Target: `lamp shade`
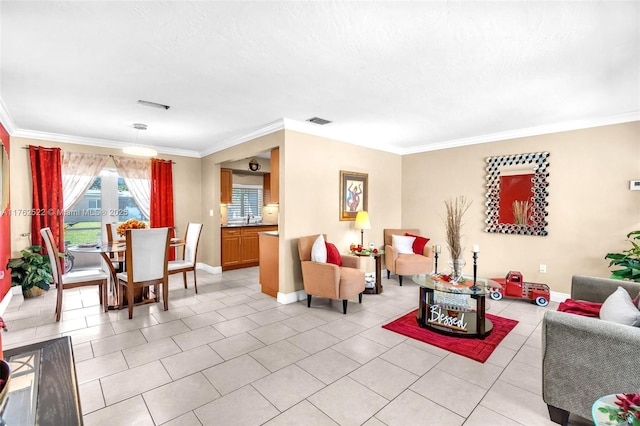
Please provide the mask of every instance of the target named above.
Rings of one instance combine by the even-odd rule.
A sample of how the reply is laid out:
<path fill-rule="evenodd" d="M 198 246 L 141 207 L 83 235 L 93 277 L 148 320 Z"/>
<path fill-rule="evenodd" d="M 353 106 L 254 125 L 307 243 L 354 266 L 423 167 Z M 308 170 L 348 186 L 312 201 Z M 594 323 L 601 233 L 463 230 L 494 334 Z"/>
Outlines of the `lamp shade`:
<path fill-rule="evenodd" d="M 368 212 L 364 211 L 360 211 L 359 213 L 358 211 L 355 221 L 355 228 L 358 229 L 371 229 L 371 225 L 369 217 Z"/>

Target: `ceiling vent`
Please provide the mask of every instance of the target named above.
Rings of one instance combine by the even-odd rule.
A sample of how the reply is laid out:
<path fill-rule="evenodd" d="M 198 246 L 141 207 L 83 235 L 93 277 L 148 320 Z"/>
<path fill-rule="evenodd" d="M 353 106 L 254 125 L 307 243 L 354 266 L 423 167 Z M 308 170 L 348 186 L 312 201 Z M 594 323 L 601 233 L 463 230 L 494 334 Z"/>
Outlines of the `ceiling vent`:
<path fill-rule="evenodd" d="M 142 100 L 138 100 L 137 103 L 141 105 L 150 107 L 162 109 L 167 110 L 171 107 L 170 106 L 157 103 L 149 101 Z"/>
<path fill-rule="evenodd" d="M 313 117 L 306 120 L 306 121 L 314 123 L 320 125 L 325 125 L 333 122 L 331 121 L 317 117 Z"/>

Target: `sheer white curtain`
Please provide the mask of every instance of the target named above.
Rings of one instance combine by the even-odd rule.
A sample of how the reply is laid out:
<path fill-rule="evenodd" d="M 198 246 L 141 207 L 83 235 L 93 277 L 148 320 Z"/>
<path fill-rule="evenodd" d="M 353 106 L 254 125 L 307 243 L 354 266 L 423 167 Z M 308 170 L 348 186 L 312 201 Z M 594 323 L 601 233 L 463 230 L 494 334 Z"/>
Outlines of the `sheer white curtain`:
<path fill-rule="evenodd" d="M 113 156 L 114 161 L 118 170 L 118 174 L 123 177 L 131 195 L 141 211 L 146 217 L 150 217 L 151 171 L 151 159 Z"/>
<path fill-rule="evenodd" d="M 73 208 L 82 197 L 91 185 L 94 180 L 99 174 L 108 159 L 107 155 L 73 152 L 69 152 L 61 151 L 62 163 L 61 167 L 63 196 L 63 208 L 65 211 Z"/>

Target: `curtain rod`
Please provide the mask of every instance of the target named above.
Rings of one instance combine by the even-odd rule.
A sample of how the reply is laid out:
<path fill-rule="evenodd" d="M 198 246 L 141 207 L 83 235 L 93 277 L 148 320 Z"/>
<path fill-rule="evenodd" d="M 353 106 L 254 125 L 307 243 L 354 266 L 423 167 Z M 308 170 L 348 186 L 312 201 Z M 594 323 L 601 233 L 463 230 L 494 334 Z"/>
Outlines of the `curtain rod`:
<path fill-rule="evenodd" d="M 113 154 L 109 154 L 109 158 L 110 156 L 113 160 L 114 156 Z M 173 161 L 171 161 L 172 164 L 177 164 Z M 167 160 L 162 160 L 165 161 L 169 161 Z"/>
<path fill-rule="evenodd" d="M 39 147 L 35 146 L 34 149 L 37 150 L 41 148 L 47 150 L 52 150 L 57 148 Z M 31 147 L 27 146 L 23 146 L 22 149 L 25 149 L 27 150 Z M 114 155 L 112 154 L 108 154 L 109 157 L 114 158 Z M 172 164 L 176 164 L 176 162 L 175 161 L 171 161 Z M 164 160 L 162 161 L 166 161 L 168 160 Z"/>

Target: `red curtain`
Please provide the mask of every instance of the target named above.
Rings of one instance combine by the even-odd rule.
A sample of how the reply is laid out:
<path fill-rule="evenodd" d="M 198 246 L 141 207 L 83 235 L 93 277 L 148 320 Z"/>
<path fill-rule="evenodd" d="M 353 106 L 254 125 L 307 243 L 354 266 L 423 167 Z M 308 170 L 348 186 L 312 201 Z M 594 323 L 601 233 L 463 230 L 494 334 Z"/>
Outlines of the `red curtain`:
<path fill-rule="evenodd" d="M 174 228 L 173 190 L 172 175 L 172 162 L 153 158 L 151 161 L 151 201 L 150 228 L 169 227 Z M 175 260 L 175 250 L 170 250 L 170 260 Z"/>
<path fill-rule="evenodd" d="M 55 243 L 58 248 L 64 247 L 64 226 L 61 157 L 61 148 L 52 148 L 36 147 L 30 145 L 29 148 L 33 190 L 32 209 L 31 239 L 33 245 L 42 245 L 41 229 L 47 227 L 51 229 Z"/>

